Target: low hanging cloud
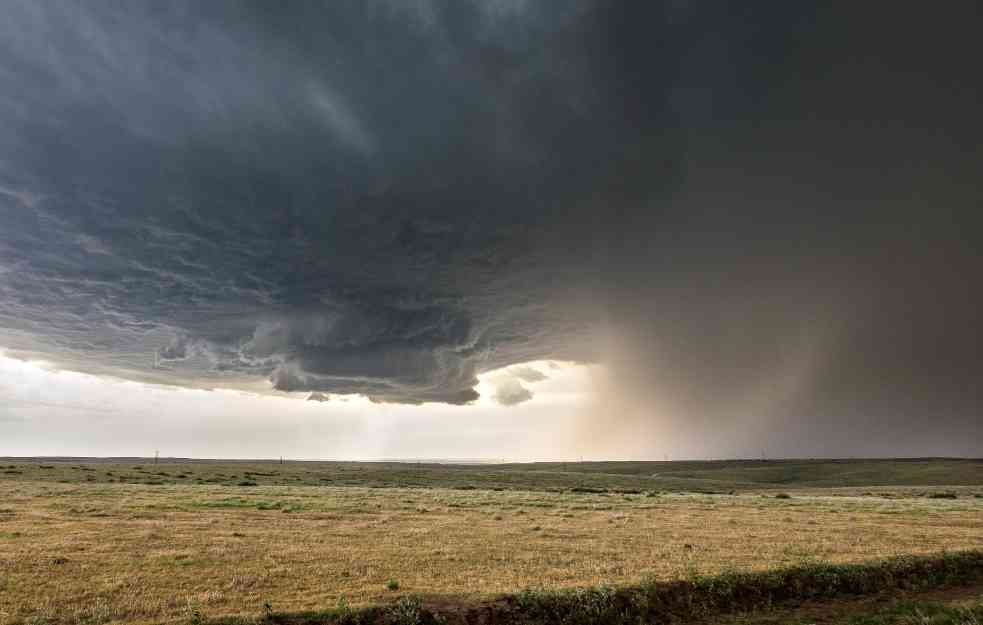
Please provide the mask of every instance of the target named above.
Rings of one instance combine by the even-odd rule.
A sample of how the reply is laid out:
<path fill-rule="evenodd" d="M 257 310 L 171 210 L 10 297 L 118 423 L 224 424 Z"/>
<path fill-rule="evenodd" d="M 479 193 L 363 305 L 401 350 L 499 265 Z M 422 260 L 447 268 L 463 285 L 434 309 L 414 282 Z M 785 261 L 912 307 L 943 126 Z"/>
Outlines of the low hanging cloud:
<path fill-rule="evenodd" d="M 491 373 L 485 377 L 485 381 L 494 388 L 492 399 L 499 404 L 506 406 L 513 406 L 529 400 L 533 398 L 533 391 L 528 386 L 547 380 L 548 376 L 532 366 L 526 365 L 518 365 L 501 369 Z"/>
<path fill-rule="evenodd" d="M 495 401 L 504 406 L 512 406 L 523 402 L 532 399 L 533 395 L 531 391 L 523 386 L 516 378 L 509 378 L 502 381 L 497 385 L 493 397 Z"/>
<path fill-rule="evenodd" d="M 517 378 L 523 381 L 531 383 L 540 382 L 548 379 L 548 376 L 538 370 L 528 366 L 519 366 L 510 368 L 510 373 Z"/>
<path fill-rule="evenodd" d="M 358 393 L 378 402 L 468 404 L 476 399 L 479 374 L 535 361 L 605 362 L 612 373 L 603 396 L 619 413 L 704 432 L 750 414 L 764 415 L 791 440 L 822 420 L 840 442 L 875 415 L 899 425 L 930 418 L 968 436 L 979 431 L 980 266 L 975 185 L 978 169 L 965 146 L 983 142 L 975 101 L 943 85 L 979 90 L 966 6 L 954 6 L 934 17 L 891 5 L 892 21 L 942 36 L 932 48 L 913 50 L 903 28 L 884 31 L 878 3 L 842 16 L 838 9 L 777 4 L 750 13 L 694 3 L 484 1 L 335 2 L 270 9 L 262 2 L 68 3 L 9 0 L 0 29 L 0 343 L 12 355 L 49 360 L 59 366 L 159 383 L 303 392 L 314 398 Z M 511 405 L 529 400 L 544 372 L 514 367 L 492 398 Z"/>

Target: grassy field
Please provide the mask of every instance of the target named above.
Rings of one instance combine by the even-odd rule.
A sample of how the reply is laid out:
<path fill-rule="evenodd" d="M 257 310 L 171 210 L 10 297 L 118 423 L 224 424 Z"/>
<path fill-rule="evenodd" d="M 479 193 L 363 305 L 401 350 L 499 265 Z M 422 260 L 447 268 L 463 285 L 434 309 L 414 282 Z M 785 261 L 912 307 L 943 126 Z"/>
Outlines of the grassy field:
<path fill-rule="evenodd" d="M 931 487 L 936 486 L 975 486 L 983 494 L 983 460 L 941 459 L 885 460 L 777 460 L 653 462 L 588 462 L 469 465 L 381 462 L 324 462 L 186 461 L 164 458 L 156 466 L 151 459 L 131 459 L 93 462 L 62 459 L 0 459 L 0 480 L 147 484 L 284 485 L 506 489 L 536 491 L 581 488 L 617 491 L 671 490 L 714 493 L 799 488 L 869 488 L 883 486 Z"/>
<path fill-rule="evenodd" d="M 0 461 L 0 624 L 146 622 L 187 620 L 190 615 L 260 615 L 266 602 L 280 612 L 390 601 L 408 592 L 480 599 L 526 588 L 547 589 L 687 578 L 730 570 L 758 570 L 821 561 L 842 563 L 900 555 L 983 548 L 983 463 L 969 461 L 765 463 L 607 463 L 471 466 L 328 463 L 92 463 Z M 816 483 L 845 487 L 820 489 Z"/>

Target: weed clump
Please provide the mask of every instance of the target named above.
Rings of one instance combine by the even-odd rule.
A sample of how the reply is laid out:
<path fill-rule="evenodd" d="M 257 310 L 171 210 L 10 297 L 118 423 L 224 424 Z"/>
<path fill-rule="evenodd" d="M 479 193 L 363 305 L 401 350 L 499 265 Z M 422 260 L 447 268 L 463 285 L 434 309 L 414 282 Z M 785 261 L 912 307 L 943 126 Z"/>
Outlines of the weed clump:
<path fill-rule="evenodd" d="M 394 579 L 389 579 L 386 583 L 386 588 L 390 591 L 394 591 L 398 590 L 400 586 L 398 581 Z"/>
<path fill-rule="evenodd" d="M 188 606 L 188 619 L 190 625 L 204 625 L 205 621 L 205 618 L 200 606 L 197 602 L 190 602 Z"/>
<path fill-rule="evenodd" d="M 623 599 L 616 590 L 606 585 L 595 588 L 582 588 L 560 591 L 524 591 L 515 596 L 514 600 L 518 610 L 529 623 L 558 623 L 566 625 L 586 625 L 596 623 L 623 623 L 627 614 L 624 610 Z"/>
<path fill-rule="evenodd" d="M 350 613 L 350 606 L 348 600 L 346 596 L 343 595 L 339 597 L 336 610 L 340 615 L 344 615 Z"/>
<path fill-rule="evenodd" d="M 585 486 L 577 486 L 570 488 L 570 493 L 579 493 L 602 494 L 606 494 L 608 489 Z"/>
<path fill-rule="evenodd" d="M 387 611 L 388 621 L 393 625 L 421 625 L 423 621 L 423 617 L 421 608 L 422 602 L 418 596 L 412 595 L 402 597 L 393 604 Z"/>

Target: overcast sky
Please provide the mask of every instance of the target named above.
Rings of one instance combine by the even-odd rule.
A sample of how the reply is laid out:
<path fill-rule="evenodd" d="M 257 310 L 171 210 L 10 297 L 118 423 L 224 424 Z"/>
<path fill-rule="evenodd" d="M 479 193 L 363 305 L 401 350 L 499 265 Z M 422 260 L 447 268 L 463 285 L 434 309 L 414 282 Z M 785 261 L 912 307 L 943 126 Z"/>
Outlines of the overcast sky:
<path fill-rule="evenodd" d="M 902 3 L 766 3 L 489 0 L 358 0 L 330 2 L 67 1 L 0 0 L 0 370 L 0 453 L 133 454 L 173 447 L 171 455 L 333 457 L 653 457 L 983 454 L 981 239 L 980 15 L 976 1 L 956 0 L 931 9 Z"/>

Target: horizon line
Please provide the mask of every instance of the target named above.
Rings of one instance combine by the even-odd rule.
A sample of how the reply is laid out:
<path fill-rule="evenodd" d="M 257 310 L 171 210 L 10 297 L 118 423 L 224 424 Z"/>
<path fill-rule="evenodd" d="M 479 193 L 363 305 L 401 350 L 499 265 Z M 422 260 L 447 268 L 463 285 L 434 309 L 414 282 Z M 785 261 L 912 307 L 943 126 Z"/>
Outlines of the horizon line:
<path fill-rule="evenodd" d="M 290 458 L 286 456 L 270 458 L 224 458 L 169 456 L 78 456 L 53 455 L 35 455 L 31 456 L 0 456 L 0 461 L 17 462 L 43 461 L 48 462 L 72 462 L 95 461 L 99 462 L 122 461 L 170 462 L 211 463 L 231 462 L 238 463 L 334 463 L 474 465 L 626 463 L 669 464 L 679 462 L 702 462 L 706 463 L 735 462 L 829 461 L 915 461 L 948 460 L 983 461 L 983 457 L 954 455 L 950 456 L 820 456 L 742 457 L 655 459 L 556 459 L 522 460 L 502 458 L 445 458 L 435 457 L 339 459 L 325 458 Z"/>

